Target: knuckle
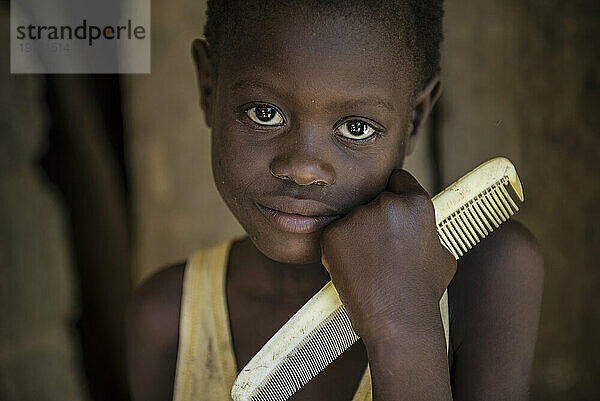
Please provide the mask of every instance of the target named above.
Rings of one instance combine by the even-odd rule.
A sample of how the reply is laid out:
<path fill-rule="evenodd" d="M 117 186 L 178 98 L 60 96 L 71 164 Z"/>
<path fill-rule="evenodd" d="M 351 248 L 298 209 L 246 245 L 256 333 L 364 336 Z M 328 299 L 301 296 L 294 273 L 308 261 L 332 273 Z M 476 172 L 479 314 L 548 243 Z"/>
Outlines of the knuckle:
<path fill-rule="evenodd" d="M 402 219 L 404 206 L 401 197 L 393 193 L 383 192 L 376 199 L 375 205 L 380 217 L 378 219 L 383 226 L 392 227 L 398 224 Z"/>
<path fill-rule="evenodd" d="M 425 217 L 429 220 L 435 220 L 435 208 L 432 201 L 429 197 L 428 194 L 419 192 L 412 195 L 410 199 L 411 204 L 414 209 L 418 215 Z"/>
<path fill-rule="evenodd" d="M 376 198 L 376 203 L 380 205 L 384 205 L 389 203 L 393 201 L 393 194 L 389 192 L 385 191 L 379 194 Z"/>
<path fill-rule="evenodd" d="M 411 194 L 410 198 L 413 204 L 420 207 L 421 208 L 430 209 L 428 208 L 433 209 L 433 204 L 428 194 L 420 191 L 412 194 Z"/>
<path fill-rule="evenodd" d="M 376 207 L 380 209 L 385 212 L 394 212 L 394 213 L 398 211 L 400 206 L 399 203 L 400 203 L 399 196 L 389 192 L 381 192 L 377 197 L 375 203 Z"/>

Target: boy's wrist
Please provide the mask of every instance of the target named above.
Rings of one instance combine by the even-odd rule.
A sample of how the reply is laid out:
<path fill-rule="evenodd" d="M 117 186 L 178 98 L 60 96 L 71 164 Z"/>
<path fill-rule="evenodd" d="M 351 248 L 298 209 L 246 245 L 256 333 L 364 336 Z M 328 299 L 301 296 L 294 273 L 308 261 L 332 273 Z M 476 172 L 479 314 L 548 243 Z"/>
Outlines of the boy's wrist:
<path fill-rule="evenodd" d="M 413 339 L 431 335 L 436 336 L 440 334 L 444 337 L 443 326 L 438 302 L 430 302 L 426 305 L 423 301 L 418 308 L 400 310 L 393 313 L 388 313 L 379 318 L 373 317 L 367 326 L 368 328 L 360 333 L 362 339 L 366 346 L 371 344 L 375 348 L 384 348 L 394 344 L 400 344 L 404 342 L 410 343 Z"/>
<path fill-rule="evenodd" d="M 448 364 L 443 333 L 437 333 L 433 330 L 408 338 L 397 337 L 366 345 L 372 379 L 374 400 L 380 400 L 399 399 L 399 395 L 412 400 L 452 400 L 452 394 Z"/>
<path fill-rule="evenodd" d="M 367 350 L 373 385 L 375 400 L 384 399 L 397 399 L 398 394 L 402 394 L 409 399 L 419 400 L 423 399 L 452 400 L 448 364 L 443 327 L 438 329 L 432 328 L 416 330 L 411 332 L 399 330 L 396 336 L 383 339 L 363 341 Z"/>
<path fill-rule="evenodd" d="M 387 333 L 378 337 L 370 336 L 366 338 L 362 337 L 363 342 L 369 355 L 369 360 L 380 360 L 399 357 L 402 359 L 408 358 L 410 360 L 421 355 L 426 355 L 430 353 L 441 345 L 445 345 L 445 339 L 443 327 L 423 327 L 418 329 L 414 328 L 408 330 L 405 328 L 400 328 L 394 333 Z M 440 349 L 446 349 L 442 347 Z"/>

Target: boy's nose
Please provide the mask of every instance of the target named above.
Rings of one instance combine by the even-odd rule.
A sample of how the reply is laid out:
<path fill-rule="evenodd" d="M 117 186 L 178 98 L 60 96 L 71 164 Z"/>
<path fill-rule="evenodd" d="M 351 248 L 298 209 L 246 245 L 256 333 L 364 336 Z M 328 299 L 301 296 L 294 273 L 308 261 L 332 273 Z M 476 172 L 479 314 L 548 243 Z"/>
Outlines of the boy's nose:
<path fill-rule="evenodd" d="M 309 157 L 298 154 L 289 154 L 286 156 L 283 155 L 275 158 L 270 165 L 270 173 L 274 176 L 280 179 L 293 182 L 298 185 L 302 186 L 315 184 L 321 186 L 328 186 L 333 184 L 336 178 L 334 168 L 329 163 L 314 157 Z"/>
<path fill-rule="evenodd" d="M 272 175 L 280 179 L 293 182 L 302 186 L 314 184 L 321 186 L 327 186 L 331 185 L 335 182 L 335 178 L 332 167 L 315 160 L 296 161 L 284 160 L 280 159 L 274 161 L 269 168 Z"/>

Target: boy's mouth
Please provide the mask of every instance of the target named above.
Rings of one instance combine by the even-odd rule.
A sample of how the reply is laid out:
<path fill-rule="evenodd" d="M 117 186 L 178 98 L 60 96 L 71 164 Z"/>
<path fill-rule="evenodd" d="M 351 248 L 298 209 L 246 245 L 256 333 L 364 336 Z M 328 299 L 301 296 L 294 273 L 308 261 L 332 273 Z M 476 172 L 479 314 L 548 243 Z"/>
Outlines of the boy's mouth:
<path fill-rule="evenodd" d="M 265 217 L 283 231 L 294 233 L 312 233 L 320 230 L 333 221 L 341 217 L 340 213 L 334 215 L 335 211 L 320 202 L 306 199 L 298 199 L 287 197 L 276 197 L 264 201 L 256 202 L 257 207 Z"/>

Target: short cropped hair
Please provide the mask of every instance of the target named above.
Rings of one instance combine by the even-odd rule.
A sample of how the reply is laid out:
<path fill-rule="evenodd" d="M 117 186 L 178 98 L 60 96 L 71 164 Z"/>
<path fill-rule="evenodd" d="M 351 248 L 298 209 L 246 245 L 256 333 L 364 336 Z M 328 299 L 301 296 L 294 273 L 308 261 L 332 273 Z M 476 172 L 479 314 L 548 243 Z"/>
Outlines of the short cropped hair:
<path fill-rule="evenodd" d="M 406 43 L 398 43 L 409 47 L 415 63 L 422 73 L 417 78 L 421 87 L 440 71 L 440 46 L 443 39 L 442 21 L 443 15 L 443 0 L 280 0 L 276 1 L 268 0 L 208 0 L 207 11 L 207 20 L 204 29 L 204 35 L 213 53 L 213 57 L 218 66 L 218 58 L 222 45 L 233 36 L 235 23 L 242 15 L 247 16 L 248 10 L 242 10 L 243 7 L 252 7 L 255 18 L 258 10 L 265 15 L 276 8 L 291 4 L 300 4 L 319 11 L 346 13 L 355 9 L 366 10 L 380 18 L 389 26 L 403 27 Z"/>

